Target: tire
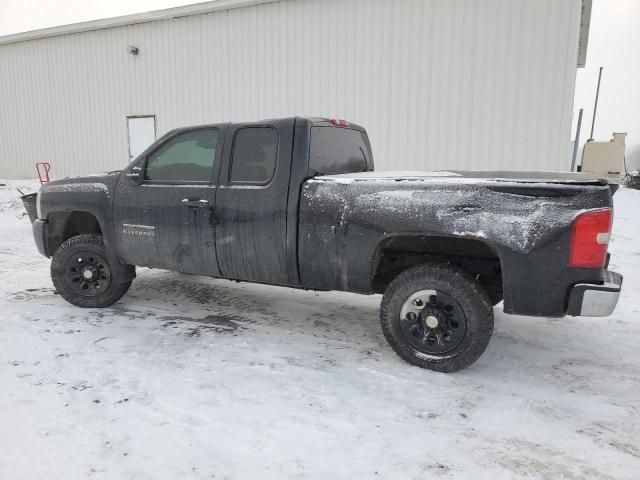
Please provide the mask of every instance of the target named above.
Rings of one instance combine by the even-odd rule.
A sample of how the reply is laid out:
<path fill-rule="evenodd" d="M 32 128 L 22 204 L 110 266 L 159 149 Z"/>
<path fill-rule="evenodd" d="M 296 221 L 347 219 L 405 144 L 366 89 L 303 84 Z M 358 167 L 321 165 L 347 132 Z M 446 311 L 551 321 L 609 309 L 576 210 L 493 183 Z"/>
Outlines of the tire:
<path fill-rule="evenodd" d="M 86 308 L 107 307 L 118 301 L 128 290 L 133 281 L 116 282 L 112 274 L 107 255 L 101 235 L 91 234 L 81 234 L 67 240 L 58 248 L 53 256 L 51 266 L 51 276 L 55 289 L 68 302 L 77 306 Z"/>
<path fill-rule="evenodd" d="M 397 354 L 410 364 L 440 372 L 453 372 L 466 368 L 475 362 L 486 349 L 493 331 L 494 318 L 491 300 L 478 283 L 464 271 L 444 265 L 421 265 L 402 272 L 388 286 L 383 296 L 380 311 L 381 326 L 386 339 Z"/>

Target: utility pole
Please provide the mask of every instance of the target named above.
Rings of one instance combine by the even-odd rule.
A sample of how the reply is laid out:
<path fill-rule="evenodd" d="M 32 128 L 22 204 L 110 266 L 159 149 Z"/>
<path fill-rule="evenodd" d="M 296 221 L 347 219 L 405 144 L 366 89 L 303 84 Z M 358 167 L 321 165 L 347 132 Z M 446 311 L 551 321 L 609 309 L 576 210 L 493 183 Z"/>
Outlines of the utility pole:
<path fill-rule="evenodd" d="M 571 171 L 575 171 L 577 155 L 579 144 L 580 135 L 583 113 L 584 109 L 580 108 L 579 112 L 574 143 L 572 156 Z"/>
<path fill-rule="evenodd" d="M 597 88 L 594 107 L 590 137 L 588 140 L 589 142 L 594 140 L 593 136 L 597 110 L 599 94 L 601 82 L 603 67 L 601 66 L 599 70 L 599 74 L 598 79 Z"/>

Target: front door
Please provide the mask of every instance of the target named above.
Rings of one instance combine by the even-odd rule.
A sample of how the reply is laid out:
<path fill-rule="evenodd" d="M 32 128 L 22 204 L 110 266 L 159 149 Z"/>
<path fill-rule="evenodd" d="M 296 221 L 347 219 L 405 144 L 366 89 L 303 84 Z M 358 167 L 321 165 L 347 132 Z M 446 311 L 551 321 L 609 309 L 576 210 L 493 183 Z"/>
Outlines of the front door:
<path fill-rule="evenodd" d="M 155 116 L 149 115 L 145 116 L 127 117 L 129 152 L 129 159 L 132 160 L 142 153 L 148 147 L 154 143 L 156 139 L 156 133 Z"/>
<path fill-rule="evenodd" d="M 267 124 L 246 124 L 234 125 L 227 137 L 230 148 L 225 147 L 224 160 L 222 166 L 215 206 L 216 226 L 216 245 L 221 275 L 228 278 L 277 284 L 287 284 L 287 201 L 290 179 L 294 119 L 271 122 Z"/>
<path fill-rule="evenodd" d="M 217 163 L 221 153 L 225 126 L 182 130 L 167 138 L 142 159 L 125 171 L 117 184 L 114 202 L 114 223 L 117 245 L 123 261 L 135 265 L 161 268 L 188 273 L 196 273 L 217 276 L 219 272 L 215 251 L 213 210 L 215 205 Z M 140 168 L 140 178 L 131 178 L 125 174 L 132 172 L 133 167 Z"/>

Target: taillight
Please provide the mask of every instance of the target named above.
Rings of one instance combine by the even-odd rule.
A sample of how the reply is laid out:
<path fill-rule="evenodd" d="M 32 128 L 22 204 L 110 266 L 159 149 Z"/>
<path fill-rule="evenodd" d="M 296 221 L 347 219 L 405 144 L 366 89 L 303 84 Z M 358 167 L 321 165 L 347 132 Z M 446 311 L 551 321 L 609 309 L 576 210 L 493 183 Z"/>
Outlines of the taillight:
<path fill-rule="evenodd" d="M 613 217 L 612 209 L 606 209 L 594 210 L 585 212 L 577 216 L 574 220 L 571 239 L 569 265 L 570 267 L 579 268 L 602 268 L 605 264 Z"/>
<path fill-rule="evenodd" d="M 330 123 L 334 126 L 340 127 L 344 128 L 349 126 L 349 124 L 346 120 L 333 118 L 335 119 L 330 119 Z"/>

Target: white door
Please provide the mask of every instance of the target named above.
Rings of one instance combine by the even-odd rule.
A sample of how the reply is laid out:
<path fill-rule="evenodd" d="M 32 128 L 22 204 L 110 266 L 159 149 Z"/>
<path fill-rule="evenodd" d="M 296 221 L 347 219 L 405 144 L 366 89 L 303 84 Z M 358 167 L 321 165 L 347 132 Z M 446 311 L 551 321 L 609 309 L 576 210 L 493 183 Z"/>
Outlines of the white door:
<path fill-rule="evenodd" d="M 150 145 L 155 141 L 156 137 L 155 116 L 137 116 L 135 117 L 127 117 L 128 126 L 129 148 L 129 159 L 132 160 L 145 150 Z"/>

